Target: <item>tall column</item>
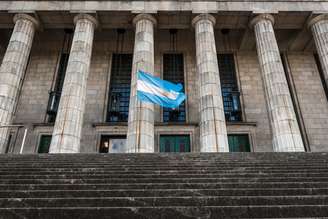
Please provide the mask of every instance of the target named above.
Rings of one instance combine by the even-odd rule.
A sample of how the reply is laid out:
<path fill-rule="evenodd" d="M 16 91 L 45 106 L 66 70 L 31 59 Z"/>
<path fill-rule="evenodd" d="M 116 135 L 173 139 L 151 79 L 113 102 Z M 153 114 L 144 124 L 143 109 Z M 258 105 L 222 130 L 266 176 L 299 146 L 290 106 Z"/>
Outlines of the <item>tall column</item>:
<path fill-rule="evenodd" d="M 85 108 L 86 88 L 90 65 L 94 35 L 94 31 L 97 25 L 97 20 L 89 14 L 80 14 L 74 17 L 75 30 L 70 53 L 61 96 L 50 147 L 50 153 L 76 153 L 80 151 L 80 145 L 81 133 L 83 122 L 83 117 Z"/>
<path fill-rule="evenodd" d="M 140 70 L 152 74 L 154 73 L 154 25 L 156 25 L 156 21 L 154 17 L 148 14 L 139 14 L 134 18 L 133 22 L 135 26 L 135 38 L 133 62 L 132 72 L 131 89 L 129 108 L 129 110 L 127 140 L 127 145 L 126 152 L 131 153 L 148 153 L 154 152 L 154 108 L 153 104 L 141 102 L 137 99 L 136 85 L 137 81 L 137 71 Z"/>
<path fill-rule="evenodd" d="M 13 119 L 14 111 L 17 101 L 21 83 L 27 64 L 33 40 L 37 26 L 39 25 L 36 19 L 26 14 L 16 14 L 14 17 L 14 21 L 15 25 L 5 54 L 0 69 L 0 126 L 7 126 L 11 124 Z M 9 128 L 0 128 L 0 153 L 4 153 L 7 142 Z"/>
<path fill-rule="evenodd" d="M 250 24 L 254 29 L 256 40 L 257 52 L 263 81 L 266 94 L 266 99 L 269 116 L 273 137 L 273 149 L 277 152 L 289 152 L 304 151 L 304 147 L 294 109 L 282 63 L 278 46 L 273 28 L 274 20 L 273 16 L 269 14 L 261 14 L 252 19 Z"/>
<path fill-rule="evenodd" d="M 328 85 L 328 14 L 324 14 L 316 16 L 309 21 L 308 25 L 312 32 L 317 51 L 321 65 L 324 75 L 324 77 L 326 85 Z"/>
<path fill-rule="evenodd" d="M 227 152 L 229 151 L 225 118 L 222 96 L 216 48 L 214 32 L 215 18 L 208 14 L 200 14 L 191 21 L 195 29 L 196 51 L 196 59 L 200 94 L 200 152 Z"/>

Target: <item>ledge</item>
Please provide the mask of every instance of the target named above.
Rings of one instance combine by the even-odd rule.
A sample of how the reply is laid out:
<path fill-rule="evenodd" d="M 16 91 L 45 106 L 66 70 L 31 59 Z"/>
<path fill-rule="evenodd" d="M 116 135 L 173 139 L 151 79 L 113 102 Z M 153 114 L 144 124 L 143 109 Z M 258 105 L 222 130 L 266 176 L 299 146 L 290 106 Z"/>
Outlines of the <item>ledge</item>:
<path fill-rule="evenodd" d="M 256 127 L 257 125 L 257 123 L 255 122 L 246 122 L 240 121 L 242 122 L 227 122 L 227 125 L 230 126 L 236 126 L 234 125 L 238 126 L 236 125 L 243 126 L 252 126 Z"/>

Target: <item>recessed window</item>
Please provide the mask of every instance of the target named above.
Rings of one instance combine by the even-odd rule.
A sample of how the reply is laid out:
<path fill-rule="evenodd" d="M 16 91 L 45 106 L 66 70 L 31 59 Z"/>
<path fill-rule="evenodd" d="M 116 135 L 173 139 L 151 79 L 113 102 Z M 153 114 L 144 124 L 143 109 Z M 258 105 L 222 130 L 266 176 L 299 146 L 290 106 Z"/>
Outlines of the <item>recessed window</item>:
<path fill-rule="evenodd" d="M 41 135 L 38 148 L 38 153 L 47 153 L 49 152 L 50 142 L 51 144 L 52 135 Z"/>
<path fill-rule="evenodd" d="M 60 100 L 61 94 L 63 87 L 65 76 L 69 58 L 70 46 L 71 46 L 72 34 L 73 32 L 70 30 L 65 30 L 64 41 L 60 55 L 59 60 L 59 64 L 54 83 L 54 87 L 53 88 L 49 93 L 49 97 L 47 109 L 48 118 L 48 122 L 53 123 L 51 122 L 55 122 L 56 117 Z"/>
<path fill-rule="evenodd" d="M 250 152 L 250 146 L 249 135 L 247 134 L 229 134 L 228 136 L 229 152 Z"/>
<path fill-rule="evenodd" d="M 131 82 L 132 60 L 133 57 L 132 54 L 113 54 L 112 59 L 112 64 L 110 81 L 110 85 L 108 99 L 107 118 L 107 122 L 126 122 L 128 119 L 129 110 L 130 90 Z"/>
<path fill-rule="evenodd" d="M 188 135 L 161 135 L 160 138 L 160 152 L 190 152 L 190 136 Z"/>
<path fill-rule="evenodd" d="M 181 83 L 184 87 L 184 69 L 183 54 L 164 54 L 163 57 L 163 79 L 174 83 Z M 167 108 L 163 108 L 163 121 L 166 122 L 185 122 L 186 120 L 185 105 L 185 100 L 178 108 L 174 109 Z"/>
<path fill-rule="evenodd" d="M 220 74 L 221 89 L 223 100 L 224 110 L 226 121 L 242 121 L 242 117 L 240 101 L 240 95 L 236 75 L 234 58 L 233 54 L 219 54 L 218 57 L 219 70 Z"/>
<path fill-rule="evenodd" d="M 125 152 L 126 142 L 126 136 L 118 136 L 106 135 L 102 135 L 101 138 L 99 150 L 99 153 L 123 153 Z"/>

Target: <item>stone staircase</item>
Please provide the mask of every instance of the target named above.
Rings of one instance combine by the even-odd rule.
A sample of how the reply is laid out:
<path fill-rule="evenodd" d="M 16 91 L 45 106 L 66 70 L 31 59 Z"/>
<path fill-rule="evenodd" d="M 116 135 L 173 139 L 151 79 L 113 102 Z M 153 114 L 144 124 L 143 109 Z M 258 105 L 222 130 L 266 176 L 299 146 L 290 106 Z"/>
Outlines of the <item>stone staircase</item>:
<path fill-rule="evenodd" d="M 152 218 L 241 218 L 280 218 L 321 217 L 328 216 L 328 155 L 324 153 L 236 153 L 202 154 L 189 153 L 189 154 L 53 154 L 41 155 L 0 155 L 0 218 L 43 218 Z"/>

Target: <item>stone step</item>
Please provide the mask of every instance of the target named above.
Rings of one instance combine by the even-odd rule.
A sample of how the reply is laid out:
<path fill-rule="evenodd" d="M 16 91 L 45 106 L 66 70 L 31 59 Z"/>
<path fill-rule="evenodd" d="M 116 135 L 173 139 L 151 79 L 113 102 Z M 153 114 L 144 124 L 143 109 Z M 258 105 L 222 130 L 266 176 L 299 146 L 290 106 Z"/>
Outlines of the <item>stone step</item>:
<path fill-rule="evenodd" d="M 0 208 L 0 213 L 7 219 L 17 218 L 17 215 L 22 215 L 27 218 L 35 218 L 50 219 L 57 218 L 66 219 L 77 218 L 81 219 L 100 218 L 104 218 L 104 215 L 110 215 L 110 219 L 120 219 L 124 218 L 135 219 L 148 219 L 177 218 L 181 219 L 200 218 L 281 218 L 316 218 L 326 216 L 327 214 L 328 205 L 273 205 L 271 206 L 210 206 L 204 207 L 200 206 L 196 207 L 176 207 L 172 206 L 168 207 L 108 207 L 105 208 L 91 207 L 59 208 L 31 208 L 27 207 L 21 208 Z"/>
<path fill-rule="evenodd" d="M 255 205 L 259 206 L 282 205 L 328 205 L 328 196 L 320 195 L 303 196 L 297 195 L 299 196 L 200 196 L 190 196 L 168 197 L 88 197 L 70 198 L 72 197 L 58 198 L 0 198 L 0 208 L 22 208 L 28 206 L 32 208 L 57 207 L 124 207 L 143 207 L 150 206 L 154 207 L 171 206 L 179 207 L 180 206 L 244 206 Z"/>
<path fill-rule="evenodd" d="M 172 178 L 168 178 L 165 177 L 161 178 L 107 178 L 89 179 L 91 178 L 83 179 L 79 178 L 57 179 L 6 179 L 0 178 L 0 184 L 36 184 L 43 183 L 52 184 L 69 183 L 73 184 L 90 183 L 96 184 L 117 183 L 177 183 L 181 182 L 188 183 L 195 183 L 228 182 L 264 182 L 328 182 L 328 177 L 259 177 L 255 178 L 243 177 L 234 178 L 230 177 L 220 178 L 213 177 L 193 178 L 177 178 L 179 177 Z"/>
<path fill-rule="evenodd" d="M 44 174 L 33 174 L 27 175 L 23 174 L 23 175 L 18 174 L 14 175 L 2 175 L 0 180 L 24 180 L 39 179 L 37 180 L 46 179 L 104 179 L 102 178 L 109 179 L 118 179 L 125 178 L 129 179 L 131 178 L 138 179 L 153 178 L 151 179 L 164 178 L 215 178 L 219 179 L 226 178 L 233 179 L 246 178 L 264 178 L 268 177 L 273 178 L 296 178 L 328 178 L 328 173 L 312 173 L 307 172 L 299 173 L 287 173 L 289 172 L 281 173 L 266 173 L 262 172 L 252 173 L 237 172 L 231 173 L 219 173 L 221 174 L 213 173 L 195 173 L 191 174 L 179 173 L 163 173 L 137 174 L 139 173 L 132 174 L 128 172 L 126 173 L 114 174 L 116 173 L 104 173 L 102 174 L 90 172 L 88 173 L 70 173 L 64 174 L 60 173 Z"/>
<path fill-rule="evenodd" d="M 328 182 L 326 181 L 324 182 L 243 182 L 233 183 L 229 182 L 225 183 L 220 182 L 212 183 L 205 182 L 205 183 L 142 183 L 112 183 L 96 184 L 78 183 L 70 184 L 72 183 L 52 184 L 41 183 L 39 184 L 0 184 L 0 190 L 4 191 L 7 190 L 24 190 L 28 191 L 39 190 L 98 190 L 115 189 L 119 190 L 130 189 L 141 189 L 145 190 L 158 189 L 220 189 L 259 188 L 287 188 L 328 188 Z"/>
<path fill-rule="evenodd" d="M 171 197 L 200 196 L 300 196 L 323 195 L 328 195 L 328 188 L 289 188 L 285 189 L 277 188 L 244 188 L 232 189 L 227 188 L 223 189 L 146 189 L 148 190 L 140 189 L 127 189 L 97 190 L 93 189 L 89 190 L 33 190 L 29 191 L 25 190 L 12 190 L 0 191 L 0 198 L 54 198 L 77 197 L 147 197 Z"/>

